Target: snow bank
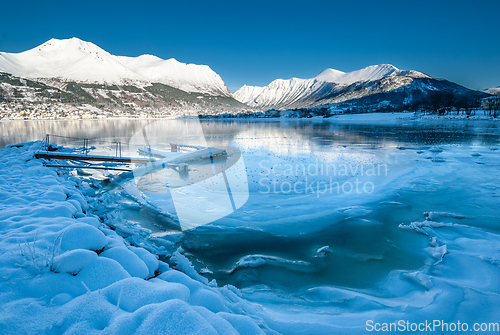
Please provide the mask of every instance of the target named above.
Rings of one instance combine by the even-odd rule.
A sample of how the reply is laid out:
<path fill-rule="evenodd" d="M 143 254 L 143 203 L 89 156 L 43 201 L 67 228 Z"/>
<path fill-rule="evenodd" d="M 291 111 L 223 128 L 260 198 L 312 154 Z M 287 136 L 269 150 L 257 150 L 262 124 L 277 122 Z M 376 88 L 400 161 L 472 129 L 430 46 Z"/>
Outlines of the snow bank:
<path fill-rule="evenodd" d="M 76 249 L 64 253 L 54 258 L 53 266 L 52 267 L 54 272 L 64 272 L 76 275 L 86 266 L 97 259 L 97 254 L 93 251 L 81 249 Z"/>
<path fill-rule="evenodd" d="M 145 279 L 149 274 L 149 270 L 144 262 L 134 253 L 125 247 L 114 247 L 103 252 L 100 256 L 109 258 L 114 260 L 118 262 L 132 277 L 136 277 Z"/>
<path fill-rule="evenodd" d="M 0 312 L 0 333 L 81 333 L 146 334 L 156 333 L 175 334 L 259 334 L 270 330 L 261 318 L 248 314 L 255 314 L 253 307 L 230 289 L 219 287 L 197 273 L 187 258 L 178 250 L 172 257 L 178 268 L 188 274 L 172 269 L 143 247 L 134 246 L 87 212 L 91 208 L 97 205 L 93 199 L 85 197 L 79 190 L 89 190 L 83 181 L 66 176 L 58 176 L 54 170 L 45 167 L 32 156 L 40 146 L 39 141 L 13 146 L 0 151 L 0 216 L 2 223 L 0 227 Z"/>
<path fill-rule="evenodd" d="M 76 223 L 62 230 L 61 247 L 62 250 L 85 249 L 90 250 L 98 250 L 103 249 L 107 242 L 105 235 L 95 227 L 90 225 L 86 223 Z"/>

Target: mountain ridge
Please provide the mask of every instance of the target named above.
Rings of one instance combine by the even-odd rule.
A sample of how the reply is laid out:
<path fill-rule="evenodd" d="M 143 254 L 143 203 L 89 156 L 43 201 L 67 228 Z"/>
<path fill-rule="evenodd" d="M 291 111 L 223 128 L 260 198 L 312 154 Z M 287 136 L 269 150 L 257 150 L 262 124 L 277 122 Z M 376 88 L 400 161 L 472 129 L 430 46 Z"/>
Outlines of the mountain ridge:
<path fill-rule="evenodd" d="M 221 96 L 232 97 L 223 79 L 207 65 L 186 64 L 179 62 L 173 58 L 166 60 L 150 55 L 143 55 L 136 57 L 115 56 L 96 45 L 74 37 L 69 39 L 52 39 L 36 47 L 20 53 L 12 53 L 0 52 L 0 72 L 8 73 L 18 77 L 33 79 L 50 78 L 57 78 L 61 80 L 103 84 L 144 84 L 156 82 L 161 83 L 189 92 L 203 93 Z"/>
<path fill-rule="evenodd" d="M 369 81 L 381 79 L 385 77 L 392 76 L 428 77 L 430 76 L 420 72 L 412 70 L 401 70 L 390 64 L 381 64 L 377 65 L 373 65 L 354 71 L 346 73 L 338 70 L 329 68 L 324 70 L 313 79 L 340 84 L 351 84 L 360 81 Z"/>
<path fill-rule="evenodd" d="M 362 69 L 346 73 L 341 71 L 329 68 L 324 70 L 315 77 L 308 79 L 293 78 L 289 79 L 276 79 L 266 86 L 258 88 L 261 93 L 252 96 L 248 94 L 248 87 L 243 87 L 232 94 L 237 100 L 255 108 L 274 109 L 282 110 L 289 109 L 312 108 L 317 106 L 345 104 L 351 101 L 368 101 L 367 96 L 384 93 L 391 105 L 391 93 L 400 108 L 402 104 L 411 104 L 415 102 L 413 96 L 418 90 L 417 97 L 426 96 L 437 90 L 443 90 L 454 95 L 470 95 L 473 91 L 454 83 L 446 81 L 443 82 L 424 73 L 413 70 L 401 70 L 390 64 L 381 64 L 366 67 Z M 401 94 L 407 94 L 403 103 L 400 98 Z M 408 87 L 407 92 L 404 87 Z"/>
<path fill-rule="evenodd" d="M 52 39 L 32 49 L 18 53 L 0 52 L 0 101 L 29 103 L 54 102 L 89 104 L 102 108 L 138 110 L 142 108 L 162 109 L 167 108 L 179 110 L 183 108 L 206 109 L 205 113 L 227 111 L 249 113 L 259 110 L 278 110 L 312 108 L 320 107 L 334 110 L 338 107 L 348 109 L 354 107 L 366 110 L 375 110 L 389 106 L 394 109 L 400 109 L 427 100 L 436 100 L 436 92 L 442 94 L 438 98 L 449 103 L 451 95 L 456 105 L 466 100 L 475 104 L 495 90 L 474 91 L 449 81 L 433 78 L 424 73 L 413 70 L 401 70 L 390 64 L 372 65 L 349 73 L 330 68 L 325 69 L 313 78 L 305 79 L 298 78 L 278 79 L 263 87 L 245 85 L 231 95 L 221 77 L 208 66 L 182 63 L 173 58 L 164 59 L 147 53 L 136 57 L 115 56 L 96 45 L 76 38 L 65 39 Z"/>

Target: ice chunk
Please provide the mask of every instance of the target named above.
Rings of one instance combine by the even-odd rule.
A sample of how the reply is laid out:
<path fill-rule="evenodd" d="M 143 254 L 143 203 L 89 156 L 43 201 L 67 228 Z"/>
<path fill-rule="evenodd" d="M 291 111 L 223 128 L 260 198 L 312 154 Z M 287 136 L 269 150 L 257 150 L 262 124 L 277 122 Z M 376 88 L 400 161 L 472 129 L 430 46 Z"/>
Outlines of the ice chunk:
<path fill-rule="evenodd" d="M 443 149 L 439 147 L 434 147 L 436 146 L 429 148 L 430 153 L 431 152 L 438 153 L 443 152 Z"/>
<path fill-rule="evenodd" d="M 304 261 L 300 261 L 290 260 L 274 256 L 264 255 L 247 255 L 242 257 L 230 271 L 229 269 L 229 273 L 233 273 L 236 269 L 241 268 L 249 267 L 254 268 L 269 264 L 277 267 L 281 267 L 294 270 L 295 271 L 308 272 L 312 271 L 310 263 Z"/>
<path fill-rule="evenodd" d="M 443 246 L 438 246 L 431 248 L 428 251 L 428 252 L 431 256 L 433 258 L 437 261 L 436 264 L 442 261 L 442 260 L 444 256 L 447 252 L 447 246 L 445 245 L 441 245 Z"/>
<path fill-rule="evenodd" d="M 347 215 L 352 218 L 361 217 L 359 216 L 364 216 L 372 212 L 372 210 L 359 206 L 350 206 L 352 207 L 348 207 L 340 209 L 339 208 L 339 212 L 341 212 Z"/>
<path fill-rule="evenodd" d="M 327 254 L 331 253 L 330 247 L 328 246 L 325 246 L 318 248 L 314 257 L 320 257 L 322 258 L 327 256 Z"/>
<path fill-rule="evenodd" d="M 427 275 L 419 271 L 417 272 L 413 272 L 403 273 L 403 277 L 414 283 L 419 285 L 423 287 L 427 290 L 431 289 L 432 287 L 432 282 L 429 275 Z"/>
<path fill-rule="evenodd" d="M 408 225 L 401 224 L 398 226 L 400 229 L 407 230 L 413 230 L 417 232 L 421 233 L 425 235 L 428 235 L 426 228 L 437 228 L 449 226 L 451 226 L 454 224 L 450 223 L 436 222 L 427 220 L 426 221 L 418 222 L 412 222 Z"/>
<path fill-rule="evenodd" d="M 428 212 L 424 212 L 424 214 L 427 218 L 429 220 L 434 221 L 441 218 L 445 217 L 458 219 L 462 219 L 467 218 L 463 215 L 454 213 L 444 212 L 438 212 L 430 211 Z"/>
<path fill-rule="evenodd" d="M 182 248 L 180 248 L 172 255 L 171 260 L 175 262 L 178 269 L 182 271 L 188 275 L 190 277 L 202 283 L 207 284 L 208 284 L 208 279 L 204 277 L 201 276 L 194 268 L 190 261 L 185 256 L 181 254 Z"/>

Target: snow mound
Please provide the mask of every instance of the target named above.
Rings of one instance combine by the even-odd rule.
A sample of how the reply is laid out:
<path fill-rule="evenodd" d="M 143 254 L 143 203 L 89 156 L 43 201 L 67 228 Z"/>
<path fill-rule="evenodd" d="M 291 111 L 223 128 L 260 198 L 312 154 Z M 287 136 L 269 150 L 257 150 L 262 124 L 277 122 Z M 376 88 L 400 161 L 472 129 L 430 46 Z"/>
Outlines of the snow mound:
<path fill-rule="evenodd" d="M 206 308 L 210 311 L 214 313 L 223 312 L 229 312 L 228 308 L 225 304 L 223 297 L 219 294 L 207 289 L 202 289 L 194 292 L 191 296 L 189 301 L 192 305 L 199 306 Z"/>
<path fill-rule="evenodd" d="M 62 231 L 62 236 L 61 249 L 65 251 L 70 250 L 79 249 L 96 250 L 100 250 L 104 248 L 107 243 L 107 240 L 104 234 L 98 229 L 93 226 L 87 224 L 82 222 L 73 224 Z"/>
<path fill-rule="evenodd" d="M 147 278 L 149 274 L 149 270 L 145 263 L 134 253 L 125 247 L 116 247 L 109 249 L 100 254 L 100 257 L 104 257 L 112 259 L 116 261 L 133 277 L 143 278 L 143 279 Z"/>
<path fill-rule="evenodd" d="M 124 315 L 115 319 L 111 326 L 117 334 L 192 334 L 208 335 L 212 334 L 217 335 L 217 332 L 208 321 L 204 318 L 183 300 L 173 299 L 157 304 L 147 305 L 139 309 L 132 314 Z"/>
<path fill-rule="evenodd" d="M 53 266 L 52 266 L 55 272 L 65 272 L 71 274 L 77 274 L 86 266 L 97 259 L 98 257 L 96 253 L 92 251 L 83 249 L 74 249 L 66 252 L 54 258 Z"/>
<path fill-rule="evenodd" d="M 255 323 L 251 318 L 247 316 L 224 313 L 222 312 L 217 314 L 228 321 L 229 321 L 234 328 L 241 334 L 256 335 L 260 335 L 264 333 Z"/>
<path fill-rule="evenodd" d="M 129 251 L 130 250 L 138 256 L 144 263 L 147 267 L 149 272 L 148 277 L 152 277 L 155 275 L 155 271 L 158 269 L 159 265 L 158 257 L 152 254 L 148 251 L 145 249 L 137 247 L 131 246 L 128 247 Z"/>
<path fill-rule="evenodd" d="M 147 305 L 160 303 L 167 300 L 177 299 L 188 302 L 190 298 L 190 291 L 186 286 L 176 283 L 169 283 L 164 281 L 150 282 L 137 278 L 129 278 L 117 282 L 109 286 L 102 291 L 104 296 L 114 305 L 128 312 L 134 312 L 140 308 Z"/>
<path fill-rule="evenodd" d="M 130 274 L 115 260 L 103 257 L 99 257 L 93 261 L 81 270 L 76 277 L 87 290 L 93 291 L 104 288 L 120 280 L 130 277 Z"/>

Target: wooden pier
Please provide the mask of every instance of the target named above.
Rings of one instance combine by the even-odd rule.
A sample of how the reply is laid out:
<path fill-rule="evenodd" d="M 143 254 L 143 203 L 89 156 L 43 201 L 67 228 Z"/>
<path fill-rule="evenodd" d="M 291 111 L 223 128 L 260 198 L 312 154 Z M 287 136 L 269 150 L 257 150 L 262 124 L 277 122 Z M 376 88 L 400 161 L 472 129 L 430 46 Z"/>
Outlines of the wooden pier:
<path fill-rule="evenodd" d="M 68 161 L 64 164 L 52 164 L 44 161 L 44 165 L 48 167 L 71 168 L 111 170 L 124 171 L 132 171 L 132 167 L 128 164 L 140 164 L 144 166 L 136 170 L 145 173 L 147 171 L 154 170 L 159 167 L 165 168 L 167 165 L 174 168 L 182 168 L 186 169 L 187 164 L 185 163 L 203 160 L 209 160 L 213 165 L 213 159 L 219 157 L 227 157 L 227 150 L 220 148 L 199 146 L 175 143 L 170 143 L 171 147 L 171 151 L 163 151 L 152 149 L 148 146 L 138 148 L 138 152 L 146 156 L 143 157 L 121 157 L 121 143 L 117 141 L 116 152 L 116 156 L 92 155 L 88 153 L 91 149 L 89 139 L 83 139 L 83 143 L 82 152 L 78 153 L 61 152 L 51 146 L 50 137 L 63 138 L 68 138 L 74 140 L 82 140 L 82 139 L 53 135 L 46 135 L 43 146 L 33 156 L 38 159 Z M 82 165 L 73 165 L 70 161 L 80 161 Z M 184 148 L 189 150 L 185 152 L 182 152 Z M 119 165 L 127 165 L 122 167 Z"/>
<path fill-rule="evenodd" d="M 127 157 L 104 156 L 90 155 L 80 154 L 66 153 L 44 152 L 39 152 L 35 154 L 35 158 L 52 159 L 68 160 L 83 161 L 97 161 L 102 162 L 125 163 L 129 163 L 146 164 L 150 162 L 154 162 L 156 160 L 153 158 Z"/>

